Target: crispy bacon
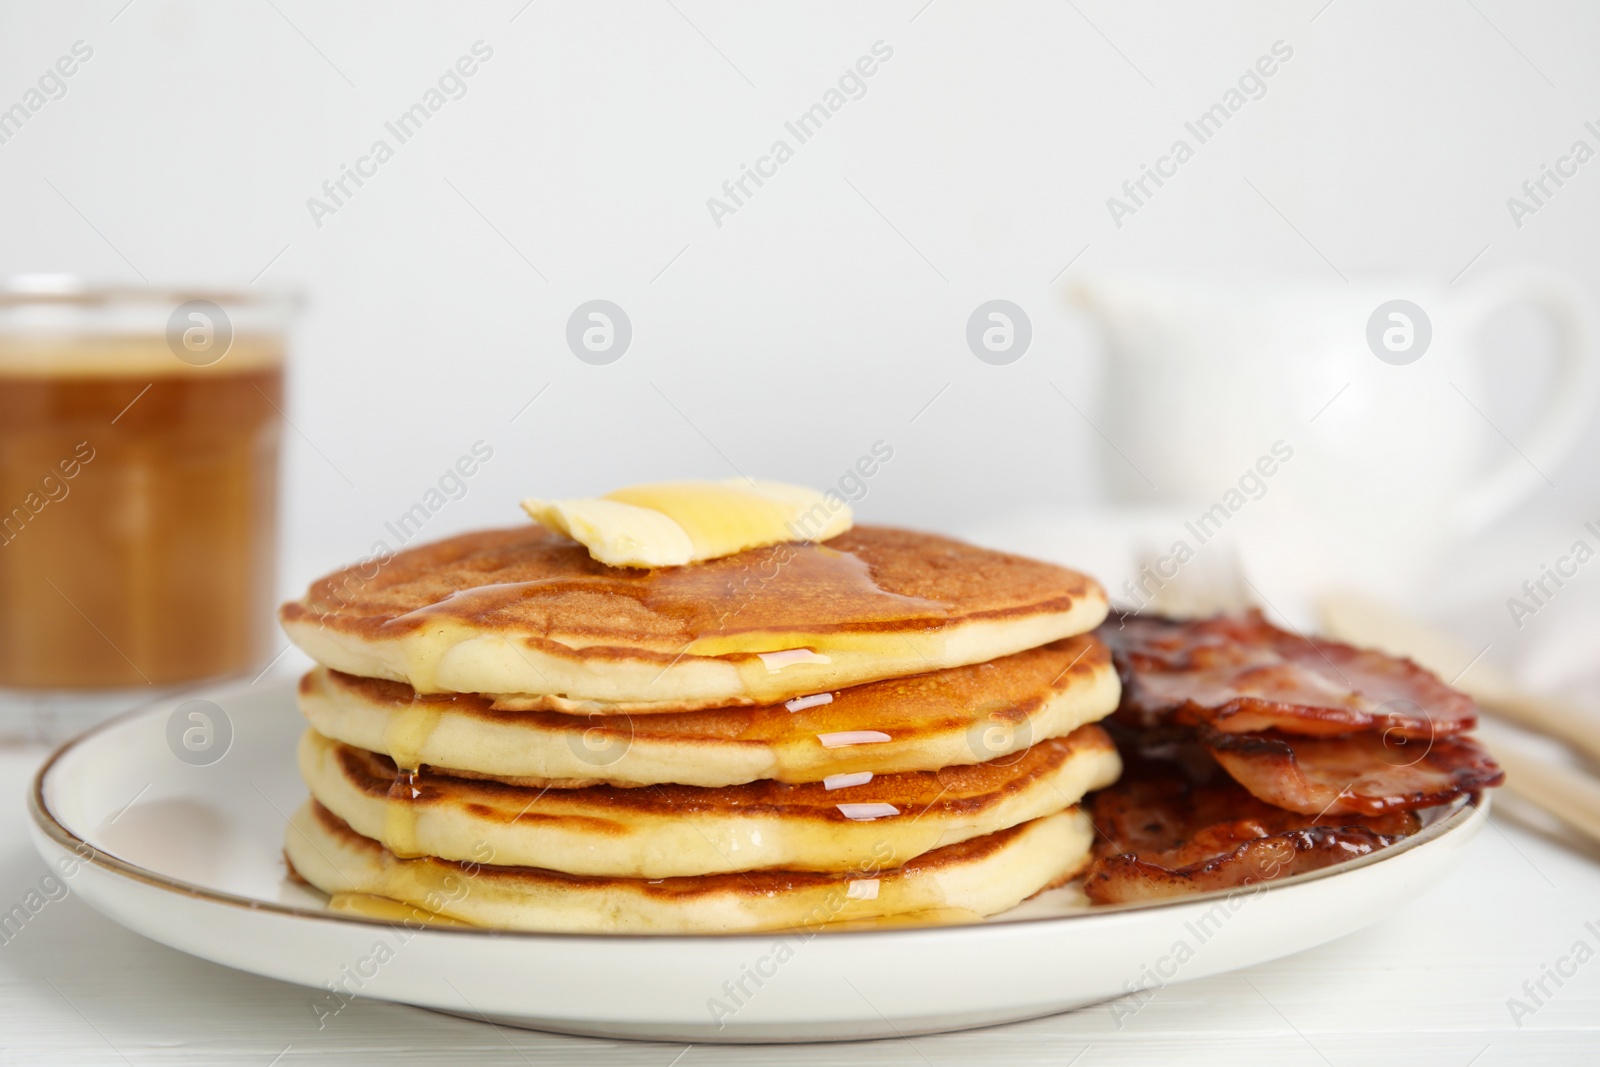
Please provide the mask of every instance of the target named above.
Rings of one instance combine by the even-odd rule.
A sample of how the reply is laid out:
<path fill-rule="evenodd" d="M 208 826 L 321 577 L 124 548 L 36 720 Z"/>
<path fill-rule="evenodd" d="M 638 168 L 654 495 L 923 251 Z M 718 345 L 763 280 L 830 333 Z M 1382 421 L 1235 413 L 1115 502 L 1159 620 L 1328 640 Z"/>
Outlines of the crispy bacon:
<path fill-rule="evenodd" d="M 1461 733 L 1475 724 L 1474 702 L 1408 660 L 1281 631 L 1254 612 L 1185 622 L 1137 615 L 1111 620 L 1098 632 L 1113 651 L 1123 682 L 1123 698 L 1112 725 L 1128 769 L 1119 783 L 1094 795 L 1089 808 L 1102 835 L 1084 890 L 1097 903 L 1125 902 L 1245 886 L 1330 865 L 1386 847 L 1420 828 L 1418 811 L 1500 783 L 1504 776 L 1482 748 Z"/>
<path fill-rule="evenodd" d="M 1436 739 L 1459 733 L 1475 725 L 1475 703 L 1411 661 L 1317 637 L 1304 637 L 1275 628 L 1256 610 L 1247 613 L 1188 621 L 1131 615 L 1111 619 L 1097 632 L 1113 651 L 1125 684 L 1120 719 L 1136 729 L 1171 723 L 1205 724 L 1223 733 L 1257 733 L 1271 729 L 1306 736 L 1329 736 L 1373 729 L 1404 738 Z"/>
<path fill-rule="evenodd" d="M 1383 848 L 1418 830 L 1421 819 L 1413 812 L 1399 812 L 1372 818 L 1353 816 L 1307 816 L 1267 805 L 1218 772 L 1209 783 L 1196 784 L 1190 774 L 1207 772 L 1191 758 L 1185 763 L 1146 759 L 1130 748 L 1127 771 L 1120 782 L 1095 794 L 1089 810 L 1100 833 L 1095 860 L 1085 878 L 1084 891 L 1095 903 L 1117 903 L 1162 898 L 1188 893 L 1237 888 L 1327 866 Z"/>
<path fill-rule="evenodd" d="M 1233 889 L 1318 869 L 1374 852 L 1398 840 L 1360 827 L 1314 826 L 1291 830 L 1242 843 L 1232 850 L 1185 867 L 1171 868 L 1127 853 L 1094 862 L 1085 878 L 1084 891 L 1093 903 L 1124 903 L 1218 890 Z"/>
<path fill-rule="evenodd" d="M 1376 815 L 1437 805 L 1471 792 L 1502 783 L 1504 775 L 1481 745 L 1469 737 L 1442 737 L 1430 741 L 1370 731 L 1342 737 L 1320 738 L 1291 737 L 1280 734 L 1229 734 L 1203 727 L 1199 736 L 1222 768 L 1260 801 L 1299 813 Z"/>

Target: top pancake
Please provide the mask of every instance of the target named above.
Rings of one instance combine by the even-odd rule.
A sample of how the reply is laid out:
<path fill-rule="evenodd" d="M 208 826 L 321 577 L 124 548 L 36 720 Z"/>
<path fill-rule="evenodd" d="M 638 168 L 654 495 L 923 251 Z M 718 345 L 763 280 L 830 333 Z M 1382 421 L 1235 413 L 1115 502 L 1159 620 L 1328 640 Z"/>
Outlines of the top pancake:
<path fill-rule="evenodd" d="M 350 674 L 404 681 L 422 693 L 487 693 L 518 709 L 629 713 L 764 704 L 861 683 L 990 660 L 1091 630 L 1107 613 L 1104 591 L 1093 580 L 1074 571 L 932 535 L 861 526 L 823 544 L 784 543 L 683 567 L 641 571 L 600 565 L 577 542 L 536 525 L 461 535 L 324 577 L 280 612 L 290 639 L 322 664 Z"/>

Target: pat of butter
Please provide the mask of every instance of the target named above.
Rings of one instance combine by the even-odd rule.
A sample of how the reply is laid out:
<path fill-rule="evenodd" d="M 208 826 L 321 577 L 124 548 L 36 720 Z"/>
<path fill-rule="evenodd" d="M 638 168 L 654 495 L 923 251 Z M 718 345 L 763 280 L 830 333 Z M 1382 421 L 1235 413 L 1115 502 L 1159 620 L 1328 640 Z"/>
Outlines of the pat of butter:
<path fill-rule="evenodd" d="M 745 550 L 788 541 L 822 541 L 844 532 L 852 526 L 852 511 L 844 501 L 804 487 L 775 482 L 732 479 L 719 482 L 676 482 L 647 484 L 615 491 L 602 497 L 549 501 L 528 498 L 521 504 L 532 520 L 581 542 L 595 559 L 608 565 L 646 568 L 682 565 L 732 555 Z"/>

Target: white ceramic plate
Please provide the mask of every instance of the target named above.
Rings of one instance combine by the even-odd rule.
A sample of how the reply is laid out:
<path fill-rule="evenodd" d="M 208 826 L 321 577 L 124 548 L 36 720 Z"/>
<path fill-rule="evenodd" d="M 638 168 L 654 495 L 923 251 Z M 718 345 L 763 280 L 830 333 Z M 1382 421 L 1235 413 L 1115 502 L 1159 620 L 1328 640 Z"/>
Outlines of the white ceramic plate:
<path fill-rule="evenodd" d="M 306 796 L 294 767 L 293 746 L 303 727 L 289 683 L 204 693 L 212 708 L 168 700 L 104 725 L 61 748 L 41 769 L 31 798 L 35 845 L 89 904 L 138 933 L 191 954 L 254 973 L 325 990 L 322 1010 L 335 1014 L 351 996 L 367 996 L 545 1030 L 592 1035 L 705 1042 L 842 1040 L 961 1029 L 1051 1014 L 1164 983 L 1199 978 L 1295 953 L 1376 922 L 1434 884 L 1456 865 L 1487 817 L 1484 805 L 1467 806 L 1400 845 L 1338 867 L 1247 890 L 1159 904 L 1087 909 L 1073 889 L 1047 893 L 988 923 L 968 926 L 831 933 L 812 936 L 593 936 L 440 929 L 412 932 L 377 921 L 328 913 L 321 894 L 287 881 L 280 851 L 285 819 Z M 189 716 L 206 710 L 214 721 L 208 749 L 204 723 Z"/>

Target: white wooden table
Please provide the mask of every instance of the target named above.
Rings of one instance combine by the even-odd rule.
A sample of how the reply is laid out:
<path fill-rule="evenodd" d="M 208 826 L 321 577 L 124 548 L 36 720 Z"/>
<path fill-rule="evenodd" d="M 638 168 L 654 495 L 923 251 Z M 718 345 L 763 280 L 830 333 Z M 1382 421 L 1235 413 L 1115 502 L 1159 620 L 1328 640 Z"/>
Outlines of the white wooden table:
<path fill-rule="evenodd" d="M 71 896 L 50 903 L 0 947 L 0 1064 L 213 1064 L 412 1063 L 648 1065 L 765 1064 L 1137 1064 L 1172 1063 L 1362 1065 L 1387 1063 L 1452 1067 L 1600 1062 L 1600 859 L 1568 848 L 1501 813 L 1478 841 L 1464 869 L 1398 915 L 1323 948 L 1245 972 L 1165 987 L 1130 1016 L 1107 1005 L 1026 1023 L 951 1035 L 829 1046 L 690 1046 L 600 1041 L 505 1029 L 375 1001 L 356 1001 L 319 1031 L 310 991 L 194 959 L 125 931 Z M 27 839 L 24 791 L 44 748 L 0 749 L 0 778 L 8 794 L 0 808 L 0 910 L 22 900 L 46 872 Z M 1536 1004 L 1523 985 L 1542 980 L 1548 993 Z M 1515 1021 L 1507 1000 L 1516 997 L 1533 1010 Z M 1559 966 L 1574 973 L 1558 986 L 1545 969 Z M 1581 965 L 1570 956 L 1580 940 L 1590 949 Z"/>

